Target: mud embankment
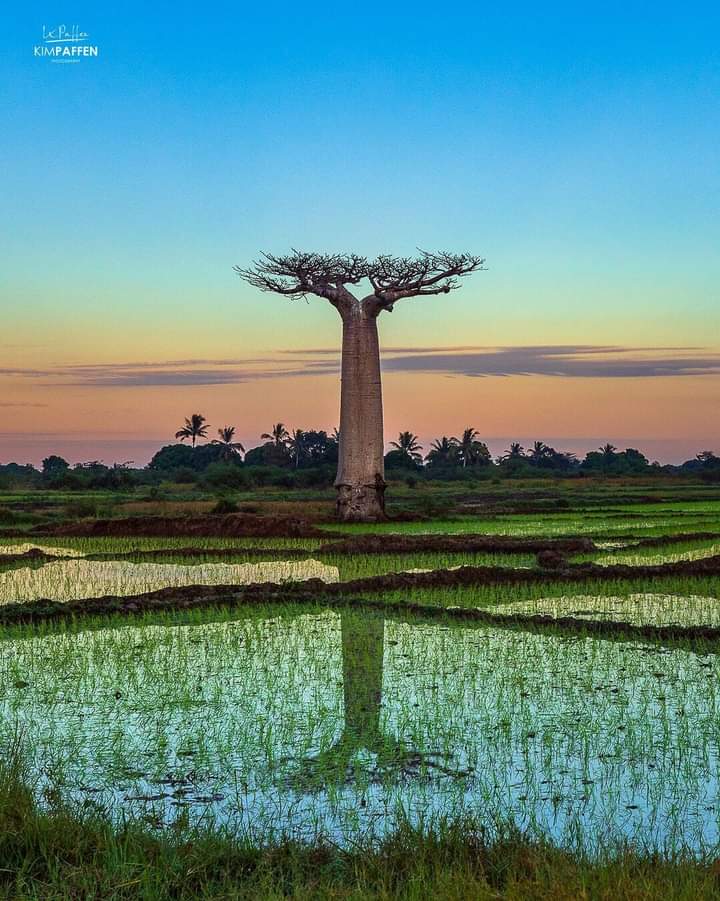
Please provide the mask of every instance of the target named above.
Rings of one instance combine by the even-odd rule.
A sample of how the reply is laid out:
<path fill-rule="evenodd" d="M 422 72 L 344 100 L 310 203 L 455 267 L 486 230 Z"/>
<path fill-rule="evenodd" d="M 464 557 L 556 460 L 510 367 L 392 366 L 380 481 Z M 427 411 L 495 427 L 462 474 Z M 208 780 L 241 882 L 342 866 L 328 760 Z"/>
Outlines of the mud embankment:
<path fill-rule="evenodd" d="M 181 610 L 217 606 L 241 607 L 261 603 L 326 603 L 333 606 L 339 603 L 351 602 L 361 594 L 420 589 L 483 586 L 510 584 L 544 584 L 562 582 L 576 585 L 593 581 L 605 583 L 611 592 L 613 581 L 674 576 L 720 576 L 720 555 L 700 560 L 650 566 L 600 566 L 590 563 L 566 566 L 552 570 L 523 570 L 494 567 L 465 567 L 421 573 L 393 573 L 337 583 L 328 583 L 315 579 L 302 582 L 281 584 L 267 583 L 239 587 L 233 585 L 172 587 L 132 596 L 110 596 L 61 602 L 48 600 L 0 606 L 0 625 L 31 623 L 67 617 Z M 564 624 L 572 622 L 586 628 L 585 620 L 528 615 L 502 616 L 479 611 L 486 622 L 515 622 Z M 673 634 L 713 636 L 716 630 L 701 627 L 671 631 L 671 627 L 649 627 L 643 634 Z M 407 601 L 389 602 L 379 599 L 375 604 L 393 609 L 411 611 L 416 609 L 446 611 L 443 607 L 432 607 Z M 452 615 L 478 617 L 472 608 Z M 601 627 L 597 624 L 589 623 L 590 630 Z M 628 631 L 629 625 L 622 624 L 623 630 Z"/>
<path fill-rule="evenodd" d="M 387 554 L 442 553 L 539 553 L 543 551 L 554 551 L 560 553 L 571 553 L 592 552 L 598 550 L 593 541 L 588 538 L 580 537 L 544 539 L 540 538 L 470 534 L 444 535 L 403 535 L 391 534 L 377 535 L 367 534 L 322 544 L 316 553 L 333 554 Z"/>
<path fill-rule="evenodd" d="M 271 518 L 242 514 L 227 516 L 161 518 L 138 517 L 133 519 L 84 521 L 58 525 L 52 530 L 34 530 L 31 537 L 106 537 L 197 538 L 214 537 L 237 538 L 295 538 L 334 539 L 321 541 L 315 549 L 254 546 L 217 548 L 188 546 L 87 553 L 85 560 L 149 560 L 161 558 L 182 558 L 223 559 L 241 557 L 269 560 L 281 560 L 360 555 L 401 555 L 447 553 L 536 554 L 539 567 L 559 572 L 571 567 L 565 556 L 583 553 L 611 553 L 611 549 L 600 547 L 587 536 L 567 536 L 552 538 L 473 534 L 365 534 L 341 537 L 336 533 L 317 529 L 305 521 L 291 518 Z M 624 550 L 661 547 L 683 542 L 720 540 L 720 532 L 697 532 L 645 537 L 617 536 L 617 541 L 631 542 Z M 0 567 L 22 563 L 41 563 L 66 558 L 48 550 L 32 549 L 20 554 L 3 554 L 0 558 Z M 641 575 L 646 568 L 633 566 L 633 571 Z"/>
<path fill-rule="evenodd" d="M 705 531 L 707 532 L 681 533 L 668 534 L 660 536 L 638 537 L 633 535 L 615 536 L 610 540 L 631 542 L 627 549 L 661 547 L 670 544 L 698 541 L 705 541 L 720 540 L 720 532 L 714 531 Z"/>
<path fill-rule="evenodd" d="M 537 554 L 540 567 L 557 568 L 566 564 L 565 554 L 599 551 L 591 540 L 583 537 L 550 539 L 476 535 L 432 535 L 408 536 L 392 535 L 360 535 L 337 541 L 323 542 L 316 549 L 269 547 L 204 548 L 195 546 L 172 547 L 147 549 L 137 548 L 121 551 L 86 553 L 84 560 L 151 560 L 161 558 L 182 558 L 223 559 L 241 557 L 269 560 L 281 560 L 361 555 L 404 555 L 442 553 L 478 554 L 483 553 L 512 554 Z M 33 549 L 21 554 L 8 554 L 0 557 L 0 565 L 27 562 L 49 562 L 66 557 L 53 554 L 50 549 Z M 58 531 L 53 537 L 61 536 Z"/>
<path fill-rule="evenodd" d="M 36 537 L 207 537 L 230 538 L 263 537 L 294 538 L 328 538 L 332 533 L 318 529 L 306 520 L 294 517 L 278 517 L 239 513 L 226 515 L 209 515 L 180 517 L 142 516 L 113 519 L 90 519 L 39 526 L 27 533 Z"/>
<path fill-rule="evenodd" d="M 38 548 L 33 548 L 20 554 L 4 554 L 0 555 L 0 566 L 22 563 L 34 563 L 32 562 L 42 563 L 48 561 L 68 558 L 57 555 L 50 554 Z"/>

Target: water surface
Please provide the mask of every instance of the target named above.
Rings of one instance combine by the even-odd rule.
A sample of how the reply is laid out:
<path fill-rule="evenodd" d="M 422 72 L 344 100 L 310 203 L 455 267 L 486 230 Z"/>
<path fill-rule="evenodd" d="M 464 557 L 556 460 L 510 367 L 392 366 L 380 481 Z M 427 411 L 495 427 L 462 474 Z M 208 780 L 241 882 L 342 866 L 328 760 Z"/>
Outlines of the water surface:
<path fill-rule="evenodd" d="M 167 563 L 137 563 L 126 561 L 103 561 L 80 559 L 52 561 L 39 567 L 23 567 L 0 573 L 0 604 L 23 602 L 45 599 L 59 601 L 108 596 L 129 596 L 165 588 L 198 585 L 245 585 L 257 583 L 277 583 L 318 579 L 328 582 L 337 582 L 339 578 L 337 567 L 329 566 L 314 560 L 275 561 L 234 564 L 222 563 L 179 564 Z"/>
<path fill-rule="evenodd" d="M 645 643 L 545 634 L 502 628 L 451 626 L 326 610 L 310 614 L 261 614 L 229 622 L 121 628 L 27 637 L 0 642 L 0 720 L 5 737 L 20 732 L 39 789 L 56 784 L 67 797 L 142 817 L 159 828 L 182 813 L 195 822 L 211 820 L 260 840 L 282 833 L 309 840 L 323 834 L 343 844 L 390 831 L 403 816 L 429 827 L 438 817 L 472 814 L 491 827 L 500 820 L 563 843 L 632 840 L 651 847 L 704 849 L 719 840 L 720 664 L 717 657 Z"/>

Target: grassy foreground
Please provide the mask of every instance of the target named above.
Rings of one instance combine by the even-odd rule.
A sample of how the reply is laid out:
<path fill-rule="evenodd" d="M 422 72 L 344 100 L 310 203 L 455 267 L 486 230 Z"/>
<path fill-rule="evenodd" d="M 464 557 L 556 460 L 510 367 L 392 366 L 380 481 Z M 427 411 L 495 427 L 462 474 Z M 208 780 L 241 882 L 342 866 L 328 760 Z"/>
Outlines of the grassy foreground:
<path fill-rule="evenodd" d="M 160 836 L 131 823 L 118 831 L 97 817 L 84 817 L 59 806 L 41 813 L 16 770 L 6 767 L 0 774 L 0 897 L 10 899 L 284 899 L 609 899 L 705 899 L 720 897 L 720 866 L 717 861 L 646 857 L 631 851 L 617 853 L 603 861 L 588 861 L 546 845 L 528 842 L 518 837 L 487 842 L 472 824 L 449 826 L 440 837 L 422 836 L 408 827 L 376 849 L 361 848 L 345 851 L 329 844 L 313 848 L 288 843 L 263 850 L 242 845 L 223 835 L 209 833 L 189 836 L 170 830 Z"/>

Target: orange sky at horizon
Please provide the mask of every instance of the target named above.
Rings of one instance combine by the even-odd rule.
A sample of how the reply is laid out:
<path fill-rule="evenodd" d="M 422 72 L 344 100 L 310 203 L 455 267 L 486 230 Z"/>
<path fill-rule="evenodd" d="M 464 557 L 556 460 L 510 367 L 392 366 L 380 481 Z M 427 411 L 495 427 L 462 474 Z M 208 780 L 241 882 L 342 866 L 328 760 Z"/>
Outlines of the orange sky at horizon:
<path fill-rule="evenodd" d="M 511 374 L 476 377 L 442 372 L 384 372 L 385 441 L 390 441 L 404 428 L 419 434 L 425 445 L 436 436 L 457 434 L 465 427 L 474 426 L 486 440 L 502 436 L 536 436 L 540 441 L 605 437 L 611 441 L 621 436 L 635 437 L 642 450 L 642 441 L 682 439 L 697 450 L 720 446 L 720 424 L 717 414 L 720 398 L 720 378 L 716 375 L 689 375 L 609 378 Z M 231 384 L 110 386 L 53 384 L 44 377 L 5 376 L 0 383 L 0 402 L 6 426 L 0 429 L 0 463 L 16 459 L 20 441 L 27 457 L 27 444 L 37 444 L 38 453 L 46 453 L 54 437 L 80 443 L 82 459 L 94 459 L 99 443 L 143 438 L 169 444 L 185 416 L 198 411 L 207 417 L 213 435 L 217 427 L 235 424 L 239 439 L 249 447 L 260 443 L 260 434 L 279 420 L 292 427 L 333 429 L 338 423 L 339 376 L 330 371 L 317 375 L 270 376 Z"/>

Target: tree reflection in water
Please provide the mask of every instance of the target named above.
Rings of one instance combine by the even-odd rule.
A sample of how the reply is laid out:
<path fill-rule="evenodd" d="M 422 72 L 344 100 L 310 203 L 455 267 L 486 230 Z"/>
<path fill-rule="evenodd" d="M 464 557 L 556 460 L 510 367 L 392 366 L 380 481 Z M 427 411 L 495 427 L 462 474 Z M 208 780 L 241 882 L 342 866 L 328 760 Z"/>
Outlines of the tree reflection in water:
<path fill-rule="evenodd" d="M 384 733 L 382 723 L 383 695 L 383 671 L 385 644 L 385 617 L 350 611 L 341 613 L 341 627 L 344 709 L 344 726 L 339 741 L 316 755 L 296 761 L 299 765 L 289 780 L 295 790 L 319 790 L 332 785 L 359 783 L 376 783 L 389 779 L 422 775 L 423 770 L 433 770 L 457 777 L 469 776 L 472 771 L 452 768 L 449 754 L 409 746 L 408 742 Z"/>

